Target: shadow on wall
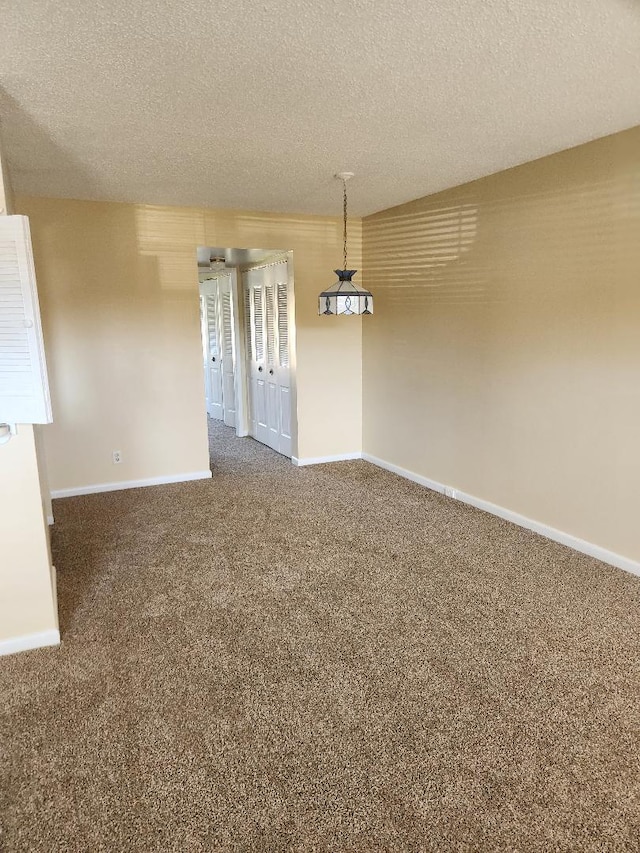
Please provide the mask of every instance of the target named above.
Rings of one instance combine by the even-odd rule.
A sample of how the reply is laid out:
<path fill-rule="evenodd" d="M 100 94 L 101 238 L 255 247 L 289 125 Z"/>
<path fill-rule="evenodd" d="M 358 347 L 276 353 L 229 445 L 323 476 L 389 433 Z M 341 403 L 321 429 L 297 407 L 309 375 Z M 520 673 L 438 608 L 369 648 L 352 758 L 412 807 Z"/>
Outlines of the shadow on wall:
<path fill-rule="evenodd" d="M 518 169 L 475 183 L 473 195 L 468 188 L 446 192 L 445 198 L 424 199 L 370 218 L 365 225 L 365 264 L 367 280 L 377 299 L 377 312 L 368 329 L 385 341 L 388 356 L 404 366 L 432 352 L 435 346 L 451 348 L 449 371 L 471 354 L 488 362 L 508 351 L 511 363 L 523 362 L 546 339 L 550 344 L 546 352 L 537 354 L 538 365 L 549 362 L 559 345 L 551 342 L 555 335 L 574 336 L 581 350 L 588 334 L 594 352 L 601 345 L 601 323 L 630 297 L 631 270 L 640 278 L 636 246 L 640 217 L 640 175 L 623 175 L 586 182 L 555 181 L 547 177 L 542 187 L 522 184 Z M 500 364 L 500 373 L 508 369 L 508 362 Z"/>
<path fill-rule="evenodd" d="M 629 245 L 623 225 L 640 218 L 640 176 L 636 175 L 630 187 L 627 177 L 550 190 L 483 199 L 478 194 L 455 201 L 421 200 L 419 210 L 382 213 L 366 222 L 366 270 L 369 287 L 385 292 L 389 304 L 478 303 L 549 299 L 557 297 L 557 278 L 566 269 L 565 283 L 571 286 L 570 297 L 578 298 L 585 288 L 601 287 L 602 277 L 625 266 Z"/>
<path fill-rule="evenodd" d="M 483 272 L 467 262 L 465 257 L 472 249 L 476 239 L 478 212 L 477 204 L 470 200 L 451 205 L 434 204 L 414 213 L 393 213 L 367 223 L 366 252 L 366 269 L 368 286 L 373 290 L 387 289 L 390 302 L 400 300 L 405 304 L 417 301 L 482 301 L 484 294 Z"/>

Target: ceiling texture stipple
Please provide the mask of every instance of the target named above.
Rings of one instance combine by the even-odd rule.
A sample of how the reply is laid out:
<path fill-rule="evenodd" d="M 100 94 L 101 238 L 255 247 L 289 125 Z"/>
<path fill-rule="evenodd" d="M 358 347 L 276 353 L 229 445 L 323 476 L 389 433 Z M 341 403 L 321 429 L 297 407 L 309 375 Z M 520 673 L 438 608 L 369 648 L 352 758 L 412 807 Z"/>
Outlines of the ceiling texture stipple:
<path fill-rule="evenodd" d="M 408 0 L 261 0 L 101 0 L 0 0 L 2 47 L 0 54 L 0 109 L 6 153 L 16 192 L 33 195 L 339 215 L 341 202 L 333 174 L 347 168 L 357 174 L 350 186 L 350 212 L 362 216 L 640 123 L 640 3 L 630 0 Z"/>

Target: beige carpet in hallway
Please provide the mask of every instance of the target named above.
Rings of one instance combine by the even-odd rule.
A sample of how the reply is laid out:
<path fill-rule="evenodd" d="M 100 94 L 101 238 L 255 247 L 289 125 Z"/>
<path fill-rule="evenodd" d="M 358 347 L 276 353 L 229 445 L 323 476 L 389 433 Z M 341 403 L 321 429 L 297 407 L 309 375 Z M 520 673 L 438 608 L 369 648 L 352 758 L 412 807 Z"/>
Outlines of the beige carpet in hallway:
<path fill-rule="evenodd" d="M 249 439 L 237 439 L 224 426 L 213 429 L 214 480 L 57 500 L 53 544 L 58 576 L 63 646 L 0 659 L 1 745 L 0 850 L 55 853 L 137 851 L 640 851 L 640 580 L 359 461 L 301 469 Z"/>

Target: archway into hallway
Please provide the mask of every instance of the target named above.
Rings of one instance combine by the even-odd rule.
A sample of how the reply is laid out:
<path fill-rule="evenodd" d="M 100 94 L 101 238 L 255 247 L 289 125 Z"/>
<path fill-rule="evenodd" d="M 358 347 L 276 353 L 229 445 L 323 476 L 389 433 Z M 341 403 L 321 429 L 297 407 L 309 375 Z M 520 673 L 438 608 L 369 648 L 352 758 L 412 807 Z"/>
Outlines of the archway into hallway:
<path fill-rule="evenodd" d="M 297 431 L 295 381 L 295 334 L 293 254 L 290 250 L 247 248 L 199 247 L 197 251 L 203 369 L 204 402 L 208 423 L 212 472 L 216 466 L 216 456 L 230 446 L 222 437 L 252 438 L 288 458 L 295 456 Z"/>

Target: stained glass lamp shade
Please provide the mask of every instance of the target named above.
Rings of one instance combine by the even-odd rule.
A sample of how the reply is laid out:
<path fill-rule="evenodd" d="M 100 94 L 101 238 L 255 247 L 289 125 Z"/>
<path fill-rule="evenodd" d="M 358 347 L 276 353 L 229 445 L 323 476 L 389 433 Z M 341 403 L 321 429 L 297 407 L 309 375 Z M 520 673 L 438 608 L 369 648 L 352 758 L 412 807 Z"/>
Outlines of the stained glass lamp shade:
<path fill-rule="evenodd" d="M 331 287 L 321 293 L 319 297 L 319 315 L 369 315 L 373 313 L 373 298 L 371 293 L 355 284 L 351 279 L 358 270 L 334 270 L 338 277 L 338 281 Z"/>

